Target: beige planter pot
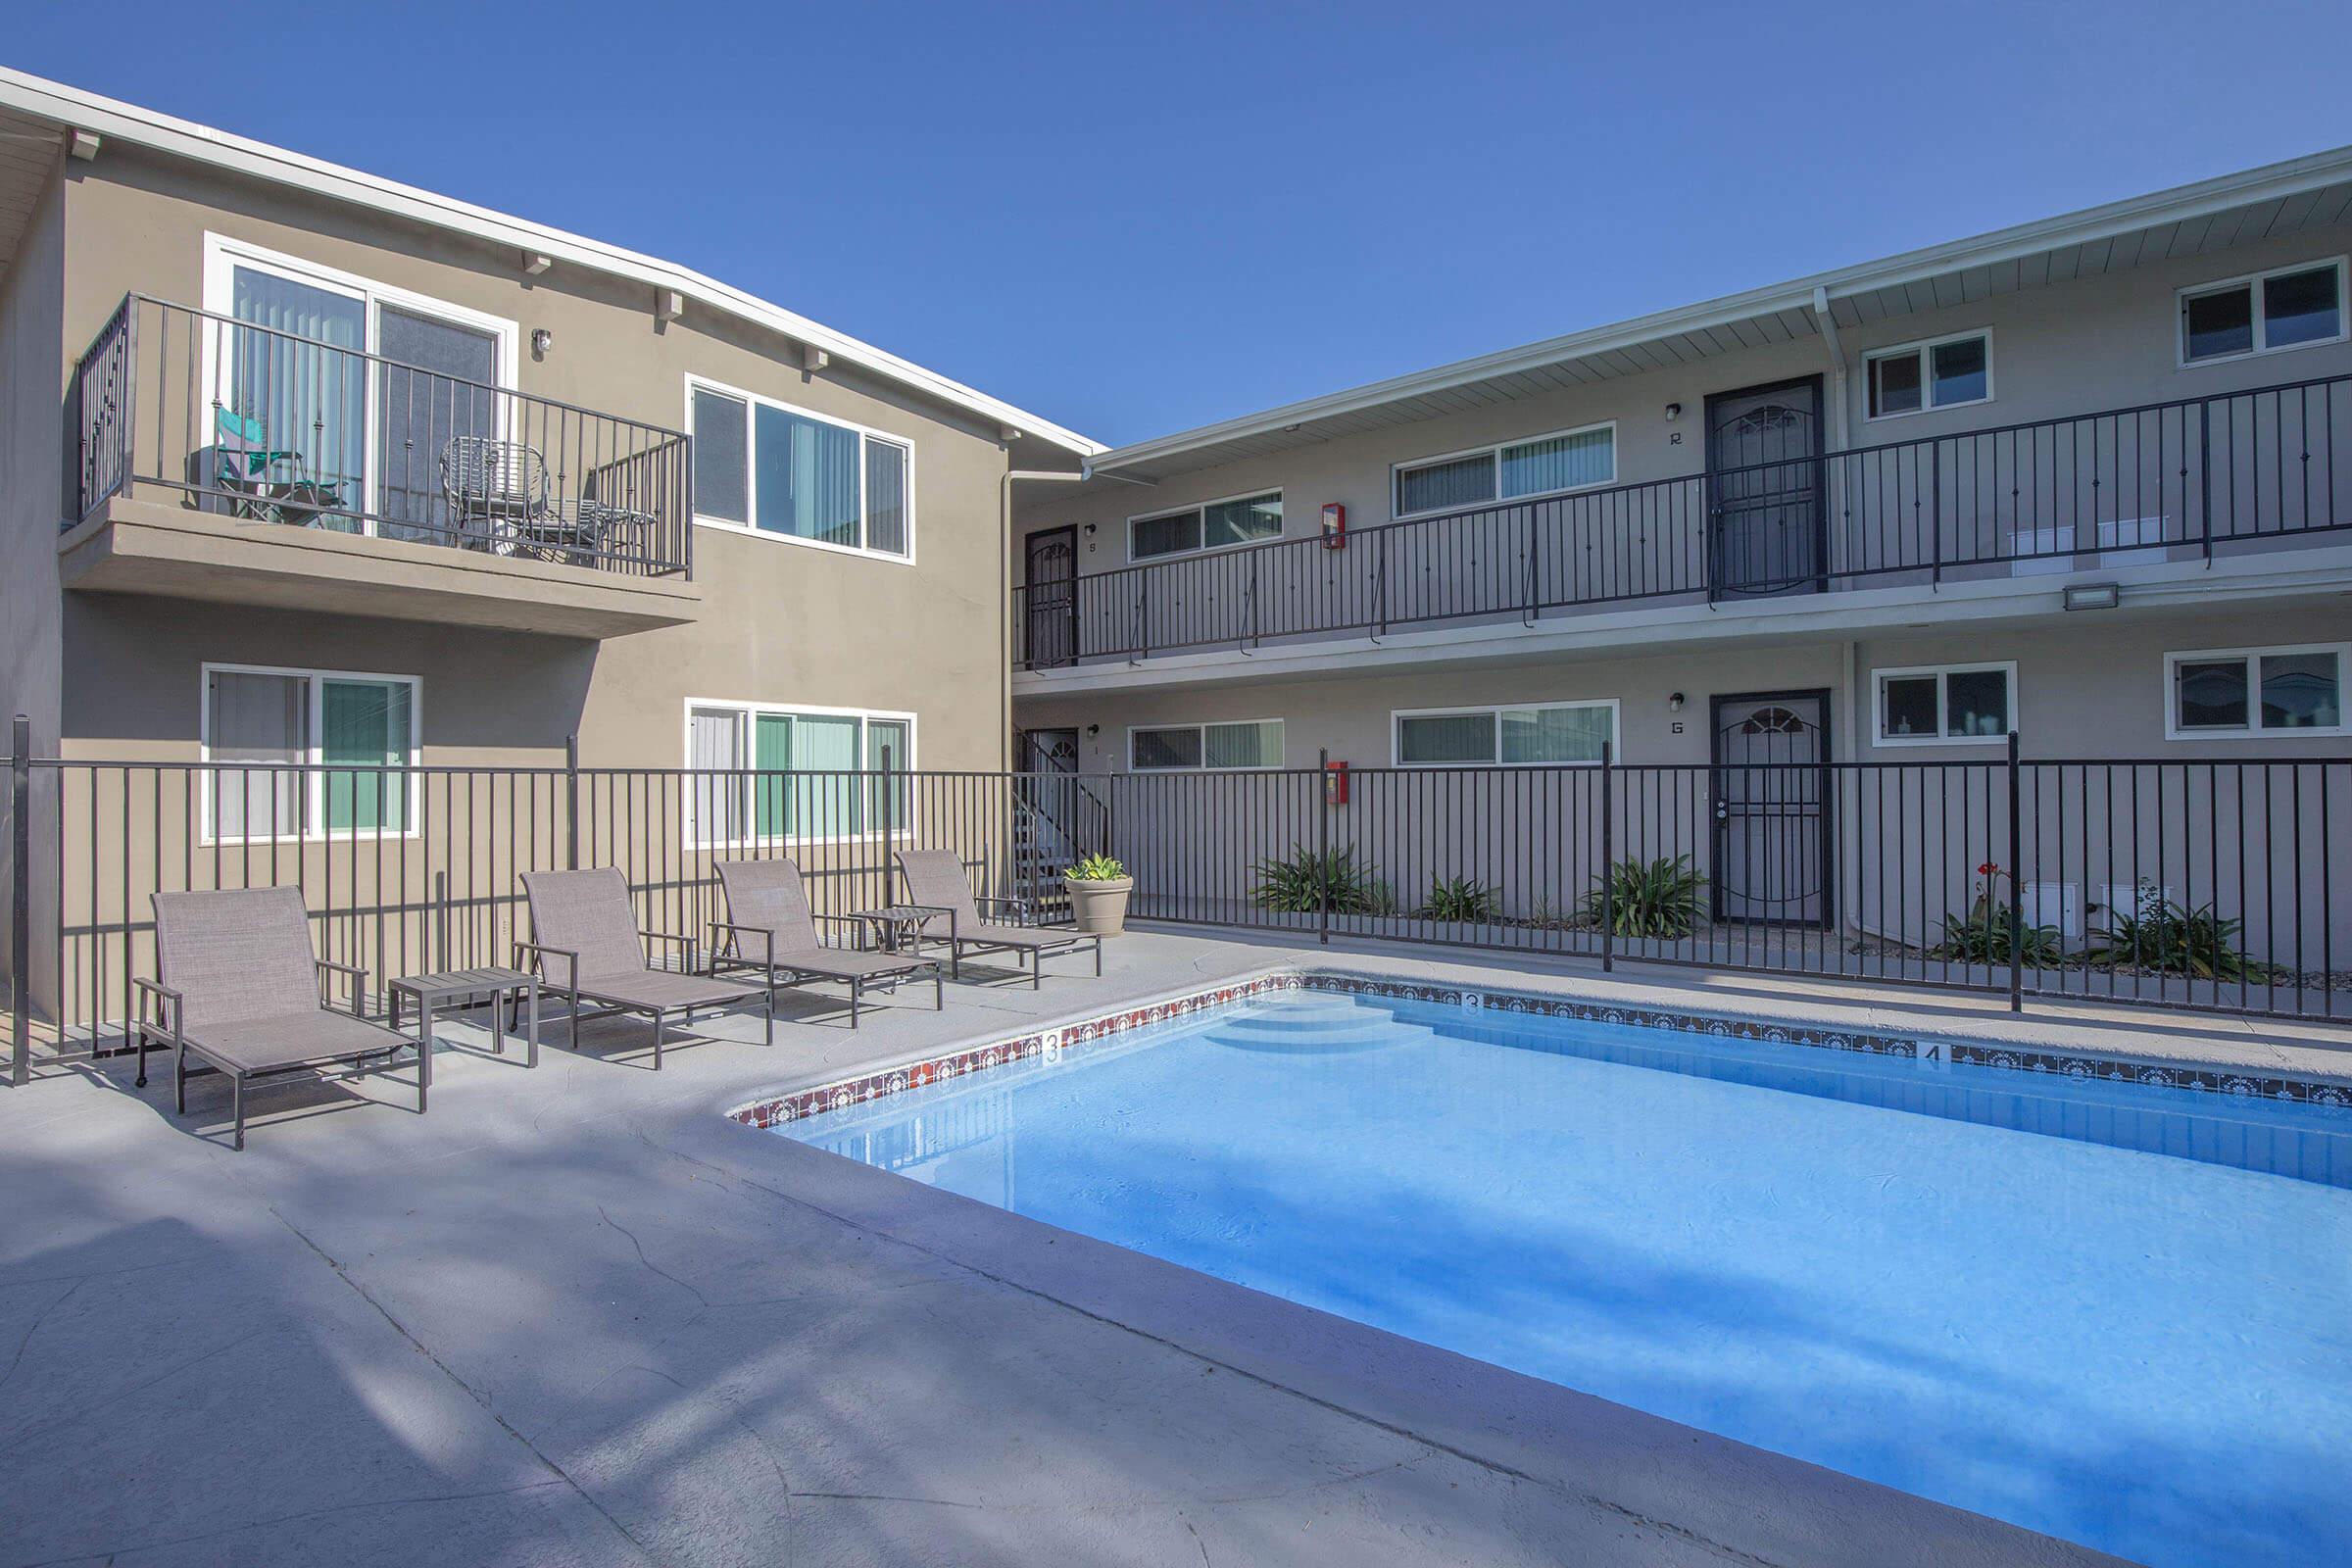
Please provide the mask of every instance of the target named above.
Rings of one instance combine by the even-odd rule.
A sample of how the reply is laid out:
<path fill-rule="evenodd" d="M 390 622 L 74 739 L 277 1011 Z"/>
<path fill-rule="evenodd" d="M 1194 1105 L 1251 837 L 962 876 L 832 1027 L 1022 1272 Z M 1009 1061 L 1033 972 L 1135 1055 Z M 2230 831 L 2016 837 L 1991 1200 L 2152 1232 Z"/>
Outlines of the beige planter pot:
<path fill-rule="evenodd" d="M 1114 935 L 1123 933 L 1126 910 L 1134 883 L 1132 877 L 1109 880 L 1083 880 L 1065 877 L 1064 883 L 1070 897 L 1075 927 L 1079 932 L 1102 935 Z"/>

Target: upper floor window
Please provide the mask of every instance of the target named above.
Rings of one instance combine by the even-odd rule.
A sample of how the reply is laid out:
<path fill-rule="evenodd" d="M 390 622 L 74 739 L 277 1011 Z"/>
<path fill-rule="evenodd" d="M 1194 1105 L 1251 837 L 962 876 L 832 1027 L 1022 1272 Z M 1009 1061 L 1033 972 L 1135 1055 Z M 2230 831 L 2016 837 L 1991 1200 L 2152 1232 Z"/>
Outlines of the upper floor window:
<path fill-rule="evenodd" d="M 1619 705 L 1613 700 L 1504 707 L 1396 711 L 1393 716 L 1396 762 L 1400 766 L 1494 765 L 1580 765 L 1600 763 L 1604 744 L 1615 745 Z"/>
<path fill-rule="evenodd" d="M 1283 504 L 1280 490 L 1251 496 L 1229 498 L 1177 511 L 1130 517 L 1128 524 L 1130 561 L 1140 561 L 1229 547 L 1279 537 L 1283 527 Z"/>
<path fill-rule="evenodd" d="M 2348 662 L 2352 663 L 2352 645 L 2334 644 L 2173 653 L 2166 656 L 2167 738 L 2176 739 L 2262 735 L 2329 736 L 2347 733 L 2341 698 Z"/>
<path fill-rule="evenodd" d="M 1874 419 L 1989 401 L 1992 395 L 1989 333 L 1976 331 L 1871 352 L 1866 357 L 1870 418 Z"/>
<path fill-rule="evenodd" d="M 2180 363 L 2190 365 L 2341 341 L 2346 337 L 2343 259 L 2318 264 L 2302 264 L 2180 290 Z"/>
<path fill-rule="evenodd" d="M 1471 508 L 1498 501 L 1519 500 L 1614 483 L 1614 422 L 1395 466 L 1392 507 L 1396 517 Z"/>
<path fill-rule="evenodd" d="M 418 764 L 417 681 L 415 677 L 223 664 L 205 666 L 200 741 L 206 768 L 204 823 L 209 837 L 218 842 L 409 834 L 415 827 L 410 771 Z"/>
<path fill-rule="evenodd" d="M 1140 726 L 1129 729 L 1130 770 L 1137 771 L 1281 769 L 1285 760 L 1285 724 L 1281 719 L 1174 725 Z"/>
<path fill-rule="evenodd" d="M 1879 745 L 1889 746 L 2002 742 L 2016 723 L 2014 701 L 2015 664 L 2006 662 L 1876 670 Z"/>
<path fill-rule="evenodd" d="M 695 518 L 698 522 L 771 535 L 808 545 L 908 561 L 912 560 L 911 446 L 906 440 L 714 384 L 692 381 L 689 390 L 689 431 L 693 439 Z"/>
<path fill-rule="evenodd" d="M 881 777 L 912 769 L 913 715 L 801 707 L 791 709 L 740 703 L 696 702 L 688 707 L 687 765 L 692 775 L 687 804 L 689 844 L 706 847 L 747 844 L 756 840 L 831 841 L 879 834 L 885 817 L 901 832 L 908 820 L 905 779 Z"/>

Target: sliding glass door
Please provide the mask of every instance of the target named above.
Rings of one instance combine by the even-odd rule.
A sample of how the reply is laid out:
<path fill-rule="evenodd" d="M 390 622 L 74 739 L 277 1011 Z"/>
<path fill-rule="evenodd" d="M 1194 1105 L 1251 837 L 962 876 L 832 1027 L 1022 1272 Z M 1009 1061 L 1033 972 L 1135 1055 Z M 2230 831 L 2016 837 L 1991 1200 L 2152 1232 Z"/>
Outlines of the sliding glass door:
<path fill-rule="evenodd" d="M 259 499 L 286 494 L 298 485 L 316 525 L 356 531 L 359 520 L 338 507 L 361 508 L 365 491 L 367 368 L 368 304 L 364 297 L 251 267 L 234 270 L 230 313 L 242 326 L 231 331 L 225 388 L 197 483 Z"/>
<path fill-rule="evenodd" d="M 378 367 L 377 455 L 379 530 L 384 536 L 448 540 L 459 521 L 445 496 L 441 474 L 453 441 L 496 437 L 499 415 L 491 388 L 496 383 L 499 346 L 495 334 L 406 308 L 384 305 L 378 307 L 377 353 L 388 363 Z"/>

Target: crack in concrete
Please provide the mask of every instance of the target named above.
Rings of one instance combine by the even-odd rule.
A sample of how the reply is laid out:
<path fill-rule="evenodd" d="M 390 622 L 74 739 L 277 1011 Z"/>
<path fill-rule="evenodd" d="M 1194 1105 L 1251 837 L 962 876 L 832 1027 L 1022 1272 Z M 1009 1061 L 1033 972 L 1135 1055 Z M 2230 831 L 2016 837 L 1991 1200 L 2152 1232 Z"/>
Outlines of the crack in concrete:
<path fill-rule="evenodd" d="M 255 1329 L 181 1362 L 92 1404 L 84 1405 L 68 1414 L 0 1435 L 0 1443 L 19 1444 L 47 1433 L 63 1429 L 169 1380 L 209 1360 L 223 1354 L 263 1336 L 269 1330 Z"/>
<path fill-rule="evenodd" d="M 36 1313 L 21 1337 L 5 1371 L 0 1371 L 0 1388 L 4 1388 L 20 1368 L 25 1351 L 33 1336 L 51 1315 L 81 1288 L 84 1281 L 77 1278 Z"/>
<path fill-rule="evenodd" d="M 654 1263 L 647 1254 L 640 1241 L 632 1231 L 613 1220 L 600 1203 L 596 1205 L 596 1210 L 602 1222 L 628 1240 L 641 1265 L 658 1276 L 688 1292 L 707 1310 L 713 1304 L 697 1287 Z"/>
<path fill-rule="evenodd" d="M 505 1432 L 554 1477 L 561 1481 L 602 1517 L 649 1562 L 659 1562 L 654 1553 L 586 1489 L 497 1409 L 494 1403 L 432 1351 L 332 1256 L 272 1205 L 268 1210 L 275 1218 L 386 1322 L 398 1335 L 479 1406 Z"/>
<path fill-rule="evenodd" d="M 361 1500 L 252 1520 L 211 1531 L 109 1548 L 102 1553 L 75 1552 L 71 1555 L 21 1564 L 17 1568 L 59 1568 L 63 1564 L 85 1563 L 98 1556 L 108 1566 L 124 1554 L 161 1550 L 220 1539 L 250 1531 L 363 1510 L 476 1500 L 520 1494 L 563 1485 L 559 1480 L 549 1480 L 491 1490 Z"/>

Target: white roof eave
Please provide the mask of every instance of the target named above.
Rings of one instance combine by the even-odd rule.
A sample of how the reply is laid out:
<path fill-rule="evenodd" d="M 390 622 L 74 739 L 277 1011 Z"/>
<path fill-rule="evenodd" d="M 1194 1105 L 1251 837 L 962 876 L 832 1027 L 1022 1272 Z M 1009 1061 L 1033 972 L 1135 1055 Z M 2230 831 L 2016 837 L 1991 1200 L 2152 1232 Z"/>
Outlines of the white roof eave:
<path fill-rule="evenodd" d="M 693 299 L 980 417 L 1032 434 L 1085 457 L 1107 451 L 1103 445 L 1055 423 L 688 268 L 147 109 L 0 67 L 0 105 L 78 129 L 371 209 L 415 222 L 473 236 Z"/>

